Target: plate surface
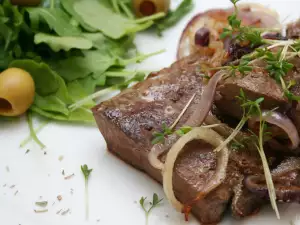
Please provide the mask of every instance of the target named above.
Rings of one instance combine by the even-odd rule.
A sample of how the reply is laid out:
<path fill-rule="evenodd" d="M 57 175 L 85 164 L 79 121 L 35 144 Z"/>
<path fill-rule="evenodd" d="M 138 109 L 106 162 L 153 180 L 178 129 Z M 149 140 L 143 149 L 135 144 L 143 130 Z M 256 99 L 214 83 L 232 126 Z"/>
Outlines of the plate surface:
<path fill-rule="evenodd" d="M 120 224 L 131 225 L 145 225 L 145 217 L 138 203 L 142 195 L 151 198 L 153 193 L 158 193 L 159 196 L 164 197 L 161 186 L 151 179 L 127 165 L 107 152 L 105 141 L 96 127 L 53 122 L 45 127 L 39 134 L 40 139 L 47 145 L 46 151 L 42 151 L 32 142 L 24 149 L 19 148 L 19 144 L 29 133 L 25 119 L 23 118 L 19 121 L 1 123 L 0 132 L 0 224 L 7 225 L 91 225 L 95 224 L 114 225 Z M 198 12 L 217 7 L 221 8 L 230 6 L 229 0 L 194 0 L 196 4 L 195 10 L 175 27 L 167 31 L 162 38 L 158 38 L 154 35 L 146 33 L 138 35 L 136 42 L 141 52 L 150 52 L 162 49 L 166 49 L 165 53 L 150 59 L 137 67 L 146 70 L 158 70 L 171 64 L 174 60 L 180 34 L 190 17 Z M 261 225 L 270 224 L 275 225 L 288 224 L 295 219 L 295 224 L 300 224 L 300 219 L 297 223 L 297 212 L 299 213 L 300 205 L 280 205 L 281 221 L 277 220 L 270 208 L 265 208 L 257 215 L 242 221 L 234 221 L 228 214 L 221 225 Z M 182 215 L 178 213 L 164 200 L 163 205 L 153 211 L 150 217 L 149 225 L 175 225 L 188 224 L 193 225 L 200 224 L 192 217 L 189 224 L 184 221 Z M 300 17 L 300 0 L 261 0 L 252 2 L 259 2 L 275 9 L 280 13 L 282 21 L 294 20 Z M 93 169 L 89 184 L 90 208 L 89 221 L 85 220 L 84 189 L 84 181 L 80 169 L 81 164 L 86 164 Z M 42 200 L 48 200 L 48 213 L 33 213 L 37 208 L 34 203 Z M 70 213 L 63 216 L 57 214 L 58 211 L 70 209 Z M 66 176 L 75 173 L 71 179 L 65 180 L 62 174 L 63 169 Z M 62 201 L 57 200 L 58 195 L 62 195 Z M 24 154 L 28 148 L 30 152 Z M 174 4 L 180 1 L 173 0 Z"/>

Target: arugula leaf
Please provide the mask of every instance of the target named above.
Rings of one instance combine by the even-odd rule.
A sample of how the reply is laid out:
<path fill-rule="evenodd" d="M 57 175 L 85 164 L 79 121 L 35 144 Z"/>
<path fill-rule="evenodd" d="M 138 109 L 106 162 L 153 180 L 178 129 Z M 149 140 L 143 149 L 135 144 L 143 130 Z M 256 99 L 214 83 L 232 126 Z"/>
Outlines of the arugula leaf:
<path fill-rule="evenodd" d="M 137 23 L 133 20 L 128 19 L 119 14 L 114 13 L 111 9 L 107 7 L 99 1 L 95 0 L 88 0 L 90 1 L 82 0 L 68 0 L 70 5 L 71 1 L 73 4 L 73 10 L 68 12 L 75 16 L 73 17 L 80 18 L 78 22 L 83 21 L 90 27 L 98 31 L 102 32 L 109 37 L 114 39 L 118 39 L 128 34 L 137 32 L 149 28 L 153 23 L 153 21 L 147 21 L 141 24 Z M 102 18 L 106 18 L 105 20 Z"/>
<path fill-rule="evenodd" d="M 116 59 L 111 57 L 108 53 L 100 51 L 96 51 L 92 50 L 93 51 L 83 51 L 83 56 L 72 56 L 68 58 L 62 60 L 58 60 L 49 62 L 54 70 L 58 72 L 65 80 L 70 81 L 85 77 L 92 73 L 100 74 L 106 71 L 110 67 L 116 63 Z"/>
<path fill-rule="evenodd" d="M 4 0 L 4 1 L 0 6 L 0 19 L 1 17 L 0 26 L 0 45 L 3 39 L 4 43 L 4 52 L 8 49 L 12 42 L 17 41 L 17 40 L 21 26 L 23 23 L 23 17 L 16 6 L 11 5 L 11 4 L 8 0 Z"/>
<path fill-rule="evenodd" d="M 76 80 L 67 84 L 67 86 L 68 92 L 73 102 L 75 102 L 87 96 L 90 93 L 87 93 L 78 80 Z M 95 106 L 95 102 L 91 100 L 91 101 L 86 102 L 83 106 L 90 108 L 94 106 Z"/>
<path fill-rule="evenodd" d="M 46 43 L 54 52 L 58 52 L 61 50 L 68 51 L 71 49 L 82 49 L 86 50 L 91 48 L 93 47 L 93 43 L 89 40 L 83 37 L 75 37 L 69 36 L 61 37 L 44 33 L 37 33 L 34 37 L 34 43 L 37 44 Z"/>
<path fill-rule="evenodd" d="M 14 67 L 23 69 L 29 73 L 31 75 L 35 82 L 36 91 L 39 95 L 44 96 L 51 94 L 55 92 L 59 89 L 59 82 L 57 78 L 58 77 L 59 77 L 48 65 L 42 62 L 40 63 L 30 60 L 25 59 L 23 60 L 15 60 L 8 66 L 10 67 Z"/>
<path fill-rule="evenodd" d="M 159 37 L 160 36 L 162 31 L 169 28 L 173 26 L 177 23 L 194 8 L 193 0 L 183 0 L 180 5 L 179 5 L 175 11 L 169 12 L 165 18 L 160 20 L 156 22 L 156 26 Z"/>
<path fill-rule="evenodd" d="M 55 31 L 59 36 L 77 36 L 81 35 L 81 31 L 78 27 L 74 26 L 70 23 L 70 17 L 61 9 L 57 8 L 53 9 L 47 8 L 36 7 L 34 8 L 26 8 L 27 13 L 28 12 L 31 24 L 31 27 L 35 30 L 39 30 L 39 28 L 40 20 L 45 21 L 48 25 L 50 29 Z"/>
<path fill-rule="evenodd" d="M 67 104 L 71 104 L 73 102 L 72 101 L 69 95 L 68 90 L 64 81 L 60 76 L 56 75 L 56 79 L 57 79 L 59 85 L 59 89 L 54 93 L 47 96 L 40 97 L 37 93 L 33 104 L 43 110 L 50 112 L 60 113 L 67 116 L 69 115 L 69 111 L 67 108 Z"/>
<path fill-rule="evenodd" d="M 134 37 L 133 35 L 129 36 L 126 36 L 120 39 L 116 40 L 111 39 L 107 37 L 100 32 L 96 32 L 98 33 L 83 33 L 83 36 L 87 38 L 88 40 L 92 41 L 94 47 L 100 51 L 106 52 L 113 56 L 117 56 L 122 57 L 131 49 L 135 48 L 134 42 L 133 44 Z"/>
<path fill-rule="evenodd" d="M 90 110 L 83 108 L 78 108 L 75 110 L 70 112 L 68 116 L 58 113 L 53 112 L 45 111 L 34 105 L 32 105 L 30 109 L 34 112 L 42 116 L 47 118 L 56 120 L 61 121 L 66 121 L 81 122 L 94 123 L 95 121 L 94 117 L 91 111 L 92 110 Z"/>
<path fill-rule="evenodd" d="M 80 84 L 87 94 L 88 95 L 90 95 L 94 93 L 96 88 L 96 86 L 104 86 L 106 83 L 106 77 L 102 72 L 101 76 L 95 76 L 98 78 L 94 78 L 92 74 L 86 77 L 81 79 L 77 79 L 76 81 L 80 83 Z"/>
<path fill-rule="evenodd" d="M 79 22 L 82 27 L 87 31 L 92 32 L 96 32 L 97 30 L 86 23 L 83 17 L 80 16 L 75 10 L 73 6 L 74 2 L 74 0 L 62 0 L 61 3 L 63 7 L 68 13 L 73 16 L 75 20 Z"/>

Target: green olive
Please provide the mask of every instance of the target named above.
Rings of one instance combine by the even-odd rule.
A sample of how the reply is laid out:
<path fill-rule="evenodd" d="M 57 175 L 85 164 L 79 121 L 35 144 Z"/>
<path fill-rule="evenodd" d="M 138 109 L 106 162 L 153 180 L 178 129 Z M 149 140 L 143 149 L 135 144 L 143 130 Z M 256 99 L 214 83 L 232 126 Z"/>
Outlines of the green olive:
<path fill-rule="evenodd" d="M 28 6 L 36 6 L 40 4 L 41 2 L 41 0 L 11 0 L 11 2 L 13 5 Z"/>
<path fill-rule="evenodd" d="M 16 68 L 10 68 L 0 73 L 0 115 L 5 116 L 18 116 L 22 114 L 28 110 L 34 100 L 35 90 L 35 85 L 33 80 L 30 74 L 22 69 Z"/>
<path fill-rule="evenodd" d="M 135 12 L 135 14 L 139 17 L 149 16 L 154 14 L 157 13 L 162 12 L 167 13 L 170 7 L 170 0 L 133 0 L 133 5 Z"/>

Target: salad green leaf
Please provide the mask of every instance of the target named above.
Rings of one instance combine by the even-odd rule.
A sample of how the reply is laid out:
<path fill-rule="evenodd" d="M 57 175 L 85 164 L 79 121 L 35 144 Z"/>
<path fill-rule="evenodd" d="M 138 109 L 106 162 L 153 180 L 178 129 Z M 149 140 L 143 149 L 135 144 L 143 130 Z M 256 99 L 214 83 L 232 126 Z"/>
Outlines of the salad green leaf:
<path fill-rule="evenodd" d="M 42 62 L 40 63 L 27 59 L 23 59 L 25 60 L 16 60 L 12 62 L 9 66 L 10 67 L 14 67 L 18 68 L 23 69 L 29 73 L 33 78 L 35 82 L 36 90 L 36 91 L 39 95 L 44 96 L 51 94 L 55 92 L 59 89 L 59 84 L 57 78 L 58 77 L 56 73 L 46 64 Z"/>
<path fill-rule="evenodd" d="M 96 0 L 88 0 L 90 1 L 82 0 L 67 0 L 72 1 L 73 5 L 73 12 L 68 11 L 75 17 L 80 17 L 80 21 L 84 21 L 88 26 L 98 31 L 102 32 L 109 37 L 114 39 L 118 39 L 128 34 L 137 32 L 149 28 L 154 22 L 150 20 L 140 24 L 121 15 L 114 12 L 109 8 L 102 4 Z"/>
<path fill-rule="evenodd" d="M 62 60 L 51 62 L 50 63 L 54 70 L 60 74 L 65 80 L 70 81 L 85 77 L 92 73 L 100 74 L 106 71 L 110 67 L 116 63 L 116 59 L 112 57 L 107 53 L 102 51 L 90 50 L 92 51 L 83 51 L 83 56 L 72 56 L 68 58 Z"/>
<path fill-rule="evenodd" d="M 81 35 L 81 32 L 79 28 L 75 26 L 70 23 L 70 18 L 62 9 L 58 8 L 50 9 L 52 8 L 46 8 L 37 7 L 33 8 L 26 8 L 27 13 L 28 12 L 31 24 L 32 29 L 36 30 L 40 29 L 39 26 L 41 22 L 46 22 L 51 30 L 53 30 L 60 36 L 77 36 Z"/>
<path fill-rule="evenodd" d="M 89 40 L 83 37 L 77 37 L 67 36 L 61 37 L 53 35 L 42 33 L 38 33 L 34 36 L 34 40 L 35 44 L 37 44 L 46 43 L 54 52 L 58 52 L 61 50 L 68 51 L 72 49 L 82 49 L 86 50 L 91 48 L 93 47 L 93 43 Z"/>

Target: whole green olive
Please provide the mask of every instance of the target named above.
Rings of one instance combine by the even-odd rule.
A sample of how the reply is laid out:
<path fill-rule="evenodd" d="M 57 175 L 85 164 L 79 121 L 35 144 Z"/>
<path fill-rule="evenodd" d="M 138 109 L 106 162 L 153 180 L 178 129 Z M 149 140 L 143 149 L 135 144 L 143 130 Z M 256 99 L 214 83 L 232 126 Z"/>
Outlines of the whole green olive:
<path fill-rule="evenodd" d="M 135 12 L 135 14 L 139 17 L 149 16 L 154 14 L 157 13 L 162 12 L 167 13 L 170 7 L 170 0 L 133 0 L 133 5 Z"/>
<path fill-rule="evenodd" d="M 28 6 L 36 6 L 40 4 L 41 2 L 41 0 L 11 0 L 11 2 L 13 5 Z"/>
<path fill-rule="evenodd" d="M 0 73 L 0 115 L 5 116 L 18 116 L 22 114 L 27 111 L 32 104 L 34 100 L 35 90 L 35 85 L 33 80 L 30 74 L 22 69 L 16 68 L 10 68 Z"/>

